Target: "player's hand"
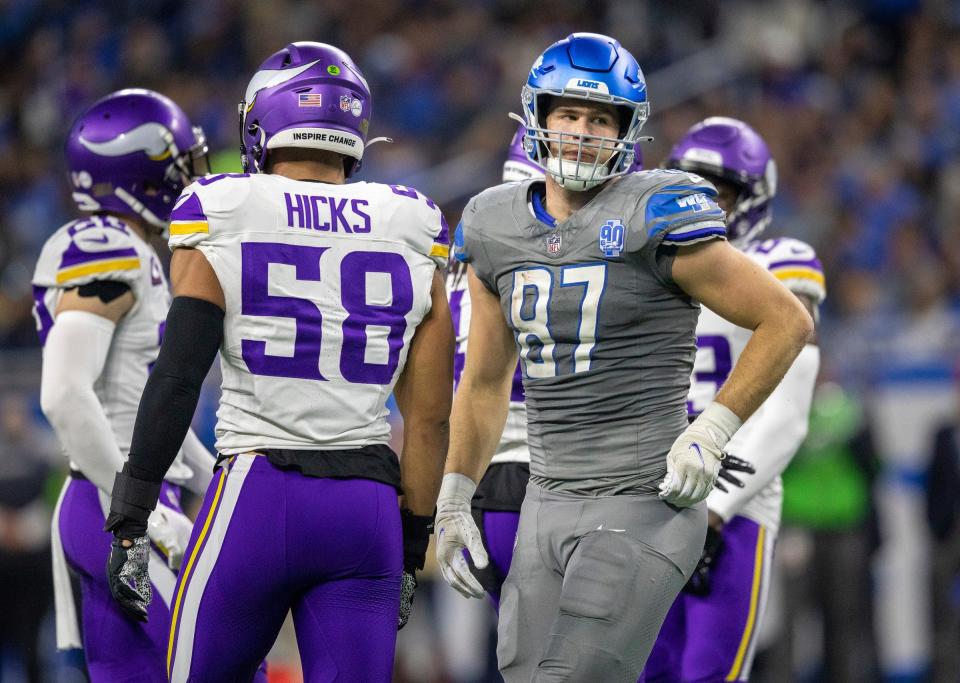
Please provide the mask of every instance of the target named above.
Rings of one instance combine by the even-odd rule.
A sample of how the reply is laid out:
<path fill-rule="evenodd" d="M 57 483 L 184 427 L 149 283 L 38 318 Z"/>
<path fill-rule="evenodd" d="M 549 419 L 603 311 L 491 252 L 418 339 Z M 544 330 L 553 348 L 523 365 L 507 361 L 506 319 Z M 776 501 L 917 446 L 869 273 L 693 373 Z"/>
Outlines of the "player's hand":
<path fill-rule="evenodd" d="M 407 623 L 411 614 L 415 591 L 418 585 L 416 577 L 416 572 L 423 569 L 430 536 L 434 527 L 434 520 L 432 516 L 426 516 L 416 515 L 408 509 L 402 509 L 401 514 L 403 537 L 403 571 L 401 581 L 400 603 L 398 621 L 398 630 L 402 629 Z"/>
<path fill-rule="evenodd" d="M 130 539 L 114 537 L 111 546 L 111 552 L 107 565 L 107 576 L 111 594 L 126 614 L 139 621 L 147 622 L 147 609 L 152 599 L 152 588 L 148 571 L 149 548 L 150 542 L 146 535 Z"/>
<path fill-rule="evenodd" d="M 728 490 L 721 480 L 722 479 L 737 487 L 742 488 L 745 486 L 742 480 L 731 473 L 735 472 L 739 472 L 751 475 L 755 474 L 755 469 L 753 465 L 747 461 L 727 453 L 721 460 L 721 466 L 714 487 L 724 492 L 728 492 Z"/>
<path fill-rule="evenodd" d="M 168 566 L 175 572 L 179 570 L 183 556 L 188 546 L 193 525 L 190 519 L 178 511 L 163 504 L 159 503 L 148 519 L 147 534 L 151 542 L 157 546 L 166 557 Z"/>
<path fill-rule="evenodd" d="M 705 499 L 717 480 L 721 461 L 725 456 L 723 450 L 742 422 L 734 413 L 720 403 L 713 403 L 696 418 L 675 441 L 667 456 L 667 473 L 660 485 L 660 497 L 667 502 L 678 507 L 690 507 Z"/>
<path fill-rule="evenodd" d="M 475 566 L 482 569 L 488 565 L 488 554 L 483 546 L 481 534 L 471 515 L 471 501 L 477 485 L 467 476 L 451 472 L 444 476 L 438 500 L 435 526 L 437 535 L 436 555 L 442 576 L 447 583 L 466 597 L 483 598 L 484 590 L 472 573 L 463 551 L 468 551 Z"/>
<path fill-rule="evenodd" d="M 415 591 L 418 586 L 415 573 L 404 571 L 401 580 L 400 605 L 398 620 L 398 630 L 401 630 L 407 623 L 411 614 Z"/>
<path fill-rule="evenodd" d="M 709 524 L 703 550 L 699 561 L 692 575 L 682 590 L 690 595 L 705 596 L 710 593 L 712 586 L 712 578 L 711 573 L 724 547 L 721 531 Z"/>

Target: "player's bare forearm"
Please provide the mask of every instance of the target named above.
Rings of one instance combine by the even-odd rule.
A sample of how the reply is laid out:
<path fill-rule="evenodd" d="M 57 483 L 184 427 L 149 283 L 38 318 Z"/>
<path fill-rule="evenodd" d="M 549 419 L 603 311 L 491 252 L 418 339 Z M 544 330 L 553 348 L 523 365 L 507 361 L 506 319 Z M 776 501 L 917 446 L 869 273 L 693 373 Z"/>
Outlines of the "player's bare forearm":
<path fill-rule="evenodd" d="M 417 515 L 433 515 L 449 443 L 449 422 L 452 398 L 453 358 L 455 338 L 442 278 L 437 270 L 431 289 L 432 310 L 420 324 L 412 340 L 406 366 L 395 387 L 394 395 L 404 420 L 404 439 L 400 463 L 402 484 L 404 489 L 404 506 Z"/>
<path fill-rule="evenodd" d="M 813 322 L 811 316 L 796 297 L 763 268 L 725 242 L 714 241 L 680 250 L 674 262 L 673 277 L 686 293 L 726 319 L 741 327 L 753 330 L 753 334 L 726 382 L 716 396 L 716 401 L 730 409 L 742 420 L 748 419 L 779 383 L 813 332 Z"/>
<path fill-rule="evenodd" d="M 507 415 L 512 379 L 517 360 L 517 351 L 512 333 L 504 321 L 498 297 L 489 292 L 473 272 L 472 268 L 468 268 L 468 282 L 471 300 L 471 320 L 469 332 L 469 344 L 464 370 L 455 396 L 451 421 L 451 441 L 446 473 L 463 473 L 475 482 L 480 480 L 499 442 Z"/>

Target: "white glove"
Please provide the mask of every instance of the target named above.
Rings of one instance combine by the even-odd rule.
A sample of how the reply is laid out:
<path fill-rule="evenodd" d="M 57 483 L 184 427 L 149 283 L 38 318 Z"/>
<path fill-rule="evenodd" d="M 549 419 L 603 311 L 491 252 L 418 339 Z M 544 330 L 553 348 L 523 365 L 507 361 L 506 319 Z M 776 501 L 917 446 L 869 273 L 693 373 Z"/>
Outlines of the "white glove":
<path fill-rule="evenodd" d="M 188 546 L 193 524 L 190 519 L 181 513 L 159 502 L 157 508 L 149 515 L 147 534 L 153 544 L 159 547 L 166 557 L 169 568 L 174 571 L 178 571 L 184 554 Z"/>
<path fill-rule="evenodd" d="M 660 498 L 678 507 L 690 507 L 705 499 L 714 487 L 719 471 L 724 448 L 743 422 L 734 413 L 720 403 L 711 403 L 681 434 L 673 444 L 667 456 L 667 473 L 660 485 Z"/>
<path fill-rule="evenodd" d="M 455 472 L 444 475 L 438 499 L 435 523 L 435 532 L 437 536 L 436 554 L 441 573 L 446 582 L 466 597 L 484 598 L 484 590 L 472 573 L 463 552 L 465 548 L 469 552 L 474 565 L 481 569 L 488 565 L 488 555 L 483 545 L 481 535 L 471 515 L 471 501 L 477 486 L 469 477 Z"/>

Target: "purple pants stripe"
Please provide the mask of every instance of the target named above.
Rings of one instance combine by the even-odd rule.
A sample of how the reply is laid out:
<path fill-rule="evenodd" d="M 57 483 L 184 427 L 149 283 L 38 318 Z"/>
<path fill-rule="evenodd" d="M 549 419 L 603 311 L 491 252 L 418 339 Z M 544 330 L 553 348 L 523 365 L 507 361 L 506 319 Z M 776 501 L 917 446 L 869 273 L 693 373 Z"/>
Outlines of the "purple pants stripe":
<path fill-rule="evenodd" d="M 90 481 L 74 479 L 69 482 L 63 497 L 57 521 L 67 563 L 79 579 L 81 592 L 81 626 L 86 663 L 92 683 L 123 681 L 157 682 L 165 680 L 164 655 L 170 615 L 164 596 L 168 596 L 175 577 L 156 552 L 151 553 L 150 570 L 154 586 L 154 598 L 148 609 L 148 621 L 144 624 L 126 616 L 112 598 L 107 582 L 105 569 L 110 551 L 111 535 L 103 530 L 105 519 L 96 487 Z M 165 495 L 165 502 L 169 504 L 173 501 Z"/>
<path fill-rule="evenodd" d="M 305 681 L 389 681 L 392 674 L 402 567 L 402 538 L 397 492 L 388 485 L 364 479 L 321 479 L 274 467 L 263 457 L 246 454 L 235 457 L 229 470 L 212 481 L 187 556 L 196 558 L 189 575 L 185 572 L 176 593 L 182 593 L 173 647 L 170 681 L 250 681 L 274 641 L 288 610 L 292 610 Z M 209 519 L 204 537 L 199 521 Z"/>
<path fill-rule="evenodd" d="M 710 594 L 703 597 L 680 593 L 667 616 L 640 680 L 649 683 L 739 681 L 748 679 L 753 657 L 758 625 L 764 610 L 769 583 L 769 572 L 775 537 L 764 527 L 744 517 L 734 517 L 723 529 L 724 547 L 711 573 L 712 587 Z"/>
<path fill-rule="evenodd" d="M 496 609 L 499 613 L 500 589 L 508 574 L 513 554 L 520 514 L 516 512 L 484 511 L 483 516 L 484 535 L 489 558 L 493 568 L 498 583 L 497 590 L 487 591 Z"/>

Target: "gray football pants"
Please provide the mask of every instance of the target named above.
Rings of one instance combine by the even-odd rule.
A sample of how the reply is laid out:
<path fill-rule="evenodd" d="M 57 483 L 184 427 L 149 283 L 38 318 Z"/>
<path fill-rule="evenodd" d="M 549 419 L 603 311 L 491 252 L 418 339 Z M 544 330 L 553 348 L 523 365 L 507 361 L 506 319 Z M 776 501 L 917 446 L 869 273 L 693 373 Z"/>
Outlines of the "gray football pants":
<path fill-rule="evenodd" d="M 703 503 L 689 509 L 672 508 L 653 495 L 587 497 L 548 491 L 530 482 L 522 508 L 515 551 L 502 593 L 499 621 L 497 654 L 500 671 L 507 683 L 525 683 L 529 681 L 616 682 L 634 683 L 642 670 L 670 606 L 699 560 L 706 534 L 706 509 Z"/>

